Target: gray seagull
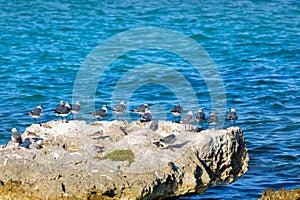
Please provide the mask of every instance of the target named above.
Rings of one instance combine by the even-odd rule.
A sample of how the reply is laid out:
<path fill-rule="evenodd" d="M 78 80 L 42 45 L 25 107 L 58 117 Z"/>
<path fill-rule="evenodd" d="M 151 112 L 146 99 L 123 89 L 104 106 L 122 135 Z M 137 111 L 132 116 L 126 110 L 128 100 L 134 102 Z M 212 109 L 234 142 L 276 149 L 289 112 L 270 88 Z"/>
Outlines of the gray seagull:
<path fill-rule="evenodd" d="M 16 128 L 12 128 L 11 131 L 12 132 L 11 141 L 13 141 L 15 143 L 21 144 L 22 142 L 22 138 L 20 134 L 19 134 L 17 129 Z"/>
<path fill-rule="evenodd" d="M 194 118 L 193 113 L 192 111 L 188 111 L 187 115 L 185 115 L 182 119 L 182 123 L 187 124 L 192 124 L 194 122 Z"/>
<path fill-rule="evenodd" d="M 145 103 L 144 104 L 137 107 L 137 108 L 129 111 L 136 113 L 137 113 L 141 115 L 145 114 L 145 111 L 147 107 L 148 109 L 148 105 L 149 104 Z"/>
<path fill-rule="evenodd" d="M 30 112 L 25 114 L 28 116 L 31 116 L 34 120 L 35 124 L 36 123 L 36 119 L 38 119 L 38 123 L 39 123 L 39 119 L 43 113 L 43 108 L 41 104 L 40 103 L 37 107 Z"/>
<path fill-rule="evenodd" d="M 205 120 L 205 115 L 202 108 L 199 108 L 198 113 L 197 113 L 195 118 L 197 122 L 202 124 L 202 130 L 203 128 L 203 123 Z"/>
<path fill-rule="evenodd" d="M 80 104 L 80 103 L 81 102 L 77 101 L 76 100 L 75 105 L 73 105 L 71 110 L 73 117 L 74 120 L 76 115 L 77 116 L 79 113 L 81 109 Z"/>
<path fill-rule="evenodd" d="M 112 110 L 115 114 L 119 115 L 123 114 L 126 110 L 126 102 L 125 101 L 121 101 L 120 103 L 112 108 Z"/>
<path fill-rule="evenodd" d="M 159 141 L 153 143 L 155 144 L 159 147 L 164 147 L 164 145 L 170 145 L 174 143 L 178 138 L 177 134 L 177 130 L 172 130 L 172 134 L 169 135 L 165 137 L 160 139 Z"/>
<path fill-rule="evenodd" d="M 101 109 L 99 110 L 94 111 L 96 112 L 92 112 L 88 113 L 90 114 L 97 118 L 99 122 L 103 117 L 105 117 L 107 114 L 107 109 L 106 105 L 103 105 Z"/>
<path fill-rule="evenodd" d="M 216 129 L 216 126 L 218 122 L 218 118 L 215 111 L 213 111 L 213 113 L 212 111 L 210 115 L 207 120 L 207 121 L 210 125 L 214 125 Z"/>

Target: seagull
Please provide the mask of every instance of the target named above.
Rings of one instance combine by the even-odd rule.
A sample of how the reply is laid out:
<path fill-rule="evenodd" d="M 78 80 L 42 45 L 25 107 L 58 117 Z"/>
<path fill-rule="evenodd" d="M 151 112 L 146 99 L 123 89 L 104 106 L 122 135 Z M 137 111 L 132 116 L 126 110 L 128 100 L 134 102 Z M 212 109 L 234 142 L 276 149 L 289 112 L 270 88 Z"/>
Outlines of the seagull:
<path fill-rule="evenodd" d="M 181 114 L 183 110 L 180 104 L 178 104 L 175 106 L 174 107 L 171 111 L 171 112 L 174 117 L 174 122 L 176 122 L 176 121 L 177 116 L 179 119 L 179 121 L 177 121 L 178 123 L 180 120 L 181 116 Z"/>
<path fill-rule="evenodd" d="M 89 114 L 90 114 L 97 118 L 99 122 L 103 117 L 105 117 L 107 114 L 107 110 L 106 105 L 103 105 L 101 109 L 94 112 L 90 112 Z"/>
<path fill-rule="evenodd" d="M 28 113 L 26 113 L 26 115 L 31 116 L 33 119 L 34 117 L 34 121 L 36 124 L 36 119 L 38 119 L 38 123 L 39 123 L 39 119 L 40 117 L 43 113 L 43 108 L 41 104 L 40 103 L 37 107 L 30 112 Z"/>
<path fill-rule="evenodd" d="M 74 106 L 73 104 L 71 111 L 73 116 L 73 119 L 75 119 L 75 115 L 76 117 L 79 113 L 81 109 L 80 104 L 79 100 L 78 102 L 77 100 Z"/>
<path fill-rule="evenodd" d="M 59 106 L 56 108 L 54 112 L 57 114 L 55 115 L 62 117 L 62 122 L 64 117 L 66 118 L 66 122 L 69 122 L 67 121 L 67 117 L 71 112 L 71 107 L 68 101 L 67 100 L 64 106 L 61 106 L 63 102 L 64 101 L 61 101 Z"/>
<path fill-rule="evenodd" d="M 20 134 L 19 134 L 17 129 L 16 128 L 12 128 L 11 131 L 12 132 L 11 141 L 13 141 L 15 143 L 21 144 L 22 142 L 22 138 Z"/>
<path fill-rule="evenodd" d="M 129 110 L 132 112 L 137 113 L 141 115 L 143 115 L 145 113 L 145 109 L 148 108 L 148 104 L 147 103 L 143 103 L 145 104 L 139 106 L 135 109 L 133 110 Z"/>
<path fill-rule="evenodd" d="M 146 108 L 145 110 L 145 114 L 140 118 L 140 122 L 150 122 L 152 119 L 152 115 L 149 108 Z"/>
<path fill-rule="evenodd" d="M 214 125 L 216 128 L 216 126 L 218 122 L 218 118 L 216 114 L 217 113 L 213 111 L 213 113 L 212 111 L 210 115 L 207 120 L 207 121 L 210 125 Z"/>
<path fill-rule="evenodd" d="M 67 122 L 67 118 L 68 116 L 71 112 L 71 107 L 68 101 L 66 101 L 65 106 L 63 108 L 61 113 L 61 117 L 65 117 L 66 118 L 66 122 Z"/>
<path fill-rule="evenodd" d="M 232 120 L 235 127 L 235 122 L 238 118 L 238 114 L 236 112 L 235 108 L 231 108 L 230 111 L 230 112 L 227 116 L 227 120 L 231 121 L 232 123 Z"/>
<path fill-rule="evenodd" d="M 64 107 L 64 101 L 61 100 L 58 106 L 55 108 L 54 113 L 57 115 L 55 116 L 60 116 L 60 114 L 62 111 Z"/>
<path fill-rule="evenodd" d="M 160 147 L 164 147 L 162 146 L 167 145 L 173 144 L 176 141 L 178 137 L 177 136 L 177 130 L 172 130 L 172 134 L 169 135 L 163 138 L 156 142 L 153 143 Z"/>
<path fill-rule="evenodd" d="M 195 118 L 197 122 L 202 124 L 202 130 L 203 128 L 203 123 L 205 120 L 205 114 L 203 113 L 203 109 L 201 108 L 199 108 L 198 113 L 197 113 Z"/>
<path fill-rule="evenodd" d="M 184 116 L 182 120 L 182 123 L 187 124 L 192 124 L 194 122 L 194 118 L 193 113 L 194 112 L 190 111 L 187 113 L 188 114 Z"/>
<path fill-rule="evenodd" d="M 121 101 L 120 103 L 113 108 L 112 107 L 112 111 L 116 114 L 119 115 L 123 114 L 126 110 L 126 102 L 125 101 Z"/>

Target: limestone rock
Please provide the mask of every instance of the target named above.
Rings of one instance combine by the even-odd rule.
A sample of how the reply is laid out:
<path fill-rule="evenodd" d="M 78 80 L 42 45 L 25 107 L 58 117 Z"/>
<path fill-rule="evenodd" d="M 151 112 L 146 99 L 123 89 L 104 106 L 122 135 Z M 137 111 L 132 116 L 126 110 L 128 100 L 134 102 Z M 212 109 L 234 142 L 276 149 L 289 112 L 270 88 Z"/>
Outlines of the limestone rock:
<path fill-rule="evenodd" d="M 155 121 L 155 128 L 151 127 L 151 123 L 143 123 L 136 121 L 129 123 L 125 121 L 101 121 L 89 124 L 84 121 L 70 121 L 66 124 L 59 121 L 51 121 L 40 126 L 34 124 L 27 128 L 22 135 L 22 139 L 29 138 L 31 142 L 30 149 L 16 148 L 6 148 L 0 149 L 0 189 L 0 199 L 81 199 L 157 199 L 194 193 L 203 193 L 211 184 L 230 183 L 247 172 L 248 160 L 248 155 L 242 130 L 236 126 L 221 130 L 212 129 L 196 132 L 197 127 L 190 125 L 174 123 L 167 121 Z M 162 138 L 171 134 L 175 129 L 177 133 L 177 139 L 174 143 L 160 147 L 154 144 Z M 134 156 L 132 160 L 126 159 L 115 160 L 109 157 L 123 150 L 132 152 Z M 175 167 L 168 167 L 169 162 L 174 162 Z M 116 155 L 120 157 L 124 155 Z"/>
<path fill-rule="evenodd" d="M 270 200 L 274 199 L 291 200 L 295 200 L 300 199 L 300 188 L 292 190 L 288 190 L 282 189 L 277 191 L 273 190 L 275 189 L 265 190 L 260 200 Z"/>

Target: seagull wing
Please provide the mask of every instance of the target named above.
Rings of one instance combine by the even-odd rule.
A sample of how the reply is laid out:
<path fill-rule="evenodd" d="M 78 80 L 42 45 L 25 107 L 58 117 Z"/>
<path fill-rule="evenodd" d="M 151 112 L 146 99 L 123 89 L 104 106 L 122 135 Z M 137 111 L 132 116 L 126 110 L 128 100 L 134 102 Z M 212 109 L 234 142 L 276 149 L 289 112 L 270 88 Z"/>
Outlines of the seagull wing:
<path fill-rule="evenodd" d="M 33 109 L 30 113 L 30 115 L 37 116 L 41 115 L 42 111 L 42 109 L 38 108 Z"/>

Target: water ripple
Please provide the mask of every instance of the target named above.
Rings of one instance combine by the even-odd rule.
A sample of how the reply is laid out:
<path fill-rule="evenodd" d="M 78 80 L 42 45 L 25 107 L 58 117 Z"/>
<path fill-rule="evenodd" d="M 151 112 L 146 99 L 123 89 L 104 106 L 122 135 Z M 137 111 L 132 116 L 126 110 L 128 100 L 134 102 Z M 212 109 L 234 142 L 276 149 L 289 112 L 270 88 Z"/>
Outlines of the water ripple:
<path fill-rule="evenodd" d="M 190 198 L 199 199 L 258 199 L 264 189 L 271 188 L 280 189 L 284 187 L 288 189 L 299 187 L 300 134 L 300 82 L 299 39 L 300 3 L 294 0 L 260 1 L 243 0 L 237 1 L 178 1 L 140 2 L 136 1 L 102 2 L 89 0 L 84 3 L 73 1 L 64 2 L 22 1 L 1 1 L 0 20 L 1 31 L 0 36 L 0 143 L 6 143 L 10 137 L 10 128 L 17 127 L 21 132 L 32 123 L 32 119 L 23 115 L 40 103 L 44 104 L 45 112 L 41 120 L 46 121 L 56 119 L 51 111 L 60 100 L 71 101 L 74 81 L 78 70 L 86 57 L 98 44 L 118 33 L 134 28 L 152 26 L 176 30 L 192 38 L 204 47 L 218 67 L 225 86 L 228 107 L 234 106 L 240 115 L 237 123 L 244 131 L 250 156 L 249 171 L 241 178 L 232 184 L 211 187 L 204 195 L 197 195 Z M 209 92 L 203 78 L 198 75 L 191 65 L 177 55 L 157 49 L 130 52 L 114 61 L 100 80 L 96 92 L 96 108 L 104 104 L 109 105 L 111 101 L 111 92 L 120 78 L 130 70 L 142 65 L 156 63 L 163 64 L 176 70 L 187 79 L 198 98 L 198 102 L 208 114 L 211 108 Z M 168 111 L 178 100 L 171 90 L 162 86 L 149 84 L 139 88 L 132 93 L 130 108 L 147 101 L 153 105 L 162 105 L 159 109 Z M 157 80 L 165 75 L 166 79 L 178 79 L 163 73 L 154 73 L 152 80 Z M 136 77 L 130 77 L 127 84 L 134 83 Z M 178 90 L 185 91 L 184 85 L 178 85 Z M 110 46 L 111 50 L 119 46 Z M 165 114 L 161 112 L 156 117 Z"/>

